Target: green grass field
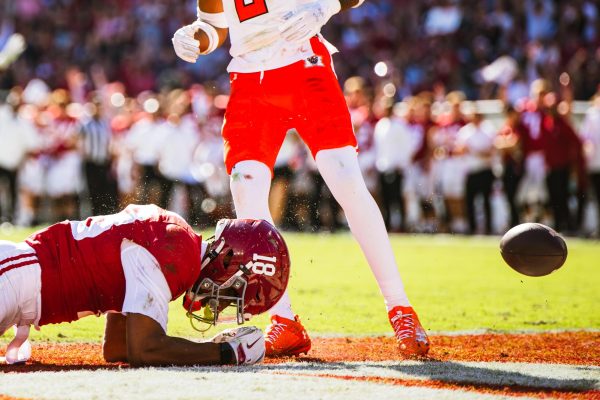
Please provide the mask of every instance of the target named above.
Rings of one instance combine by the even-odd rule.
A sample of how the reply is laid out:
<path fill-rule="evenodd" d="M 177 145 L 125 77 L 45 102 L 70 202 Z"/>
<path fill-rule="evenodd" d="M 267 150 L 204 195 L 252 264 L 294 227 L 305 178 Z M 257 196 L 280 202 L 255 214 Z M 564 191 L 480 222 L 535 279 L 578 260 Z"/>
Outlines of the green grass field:
<path fill-rule="evenodd" d="M 529 278 L 518 274 L 503 263 L 498 250 L 498 238 L 443 236 L 404 236 L 394 235 L 392 242 L 409 297 L 419 313 L 421 321 L 429 331 L 495 330 L 504 331 L 525 330 L 600 329 L 600 242 L 574 239 L 567 240 L 569 256 L 563 268 L 549 276 L 541 278 Z M 312 334 L 361 335 L 387 334 L 391 332 L 379 290 L 358 246 L 349 234 L 324 235 L 292 234 L 287 232 L 286 237 L 292 256 L 291 298 L 294 308 Z M 32 335 L 35 340 L 88 341 L 101 339 L 104 318 L 89 317 L 75 323 L 43 327 L 42 331 Z M 201 336 L 192 330 L 178 300 L 171 304 L 169 334 L 189 337 Z M 0 240 L 23 240 L 31 231 L 19 230 L 9 234 L 0 232 Z M 254 324 L 264 327 L 268 321 L 265 315 L 252 320 Z"/>

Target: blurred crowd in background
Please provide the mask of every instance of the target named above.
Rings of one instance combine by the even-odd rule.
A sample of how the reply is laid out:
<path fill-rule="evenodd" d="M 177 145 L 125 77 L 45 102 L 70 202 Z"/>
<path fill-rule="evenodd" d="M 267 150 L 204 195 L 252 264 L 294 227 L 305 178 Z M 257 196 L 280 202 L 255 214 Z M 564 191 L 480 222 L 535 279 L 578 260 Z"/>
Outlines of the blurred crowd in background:
<path fill-rule="evenodd" d="M 351 113 L 360 148 L 359 158 L 368 185 L 381 207 L 389 230 L 408 232 L 499 233 L 521 221 L 541 221 L 572 234 L 598 234 L 597 201 L 600 191 L 600 2 L 596 0 L 555 1 L 547 0 L 423 0 L 367 0 L 361 7 L 334 17 L 323 34 L 341 50 L 334 61 Z M 174 31 L 195 19 L 195 1 L 173 0 L 88 1 L 74 0 L 13 0 L 2 3 L 0 47 L 7 46 L 14 31 L 25 37 L 24 52 L 12 62 L 0 62 L 0 219 L 25 226 L 116 211 L 128 202 L 153 203 L 179 211 L 195 223 L 207 227 L 219 217 L 233 216 L 220 134 L 230 81 L 224 69 L 229 60 L 226 46 L 193 65 L 178 61 L 169 41 Z M 311 231 L 344 229 L 346 221 L 319 176 L 311 158 L 295 132 L 290 132 L 277 160 L 270 202 L 276 224 L 287 229 Z M 573 118 L 572 101 L 593 99 L 581 121 Z M 493 122 L 479 100 L 493 100 L 503 103 Z"/>

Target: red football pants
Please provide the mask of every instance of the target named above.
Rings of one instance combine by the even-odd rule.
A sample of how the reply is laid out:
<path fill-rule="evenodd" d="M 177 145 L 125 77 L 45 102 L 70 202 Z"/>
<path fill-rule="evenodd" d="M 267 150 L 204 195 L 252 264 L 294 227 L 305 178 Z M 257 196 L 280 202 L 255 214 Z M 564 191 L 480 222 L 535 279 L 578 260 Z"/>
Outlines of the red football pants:
<path fill-rule="evenodd" d="M 314 156 L 321 150 L 357 145 L 345 99 L 332 67 L 331 55 L 317 36 L 310 40 L 315 56 L 274 70 L 252 73 L 230 73 L 231 95 L 227 108 L 222 132 L 225 146 L 225 162 L 228 174 L 239 161 L 253 160 L 262 162 L 272 169 L 281 146 L 288 130 L 295 128 Z"/>

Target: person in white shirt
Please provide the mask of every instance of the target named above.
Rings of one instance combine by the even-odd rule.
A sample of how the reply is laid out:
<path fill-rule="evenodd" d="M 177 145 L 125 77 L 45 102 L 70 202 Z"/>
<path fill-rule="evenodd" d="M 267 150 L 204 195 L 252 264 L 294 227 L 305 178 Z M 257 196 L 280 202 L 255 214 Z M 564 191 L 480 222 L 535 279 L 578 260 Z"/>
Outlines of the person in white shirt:
<path fill-rule="evenodd" d="M 190 219 L 196 218 L 199 224 L 210 224 L 231 213 L 232 203 L 229 187 L 229 176 L 226 171 L 223 161 L 223 140 L 220 134 L 220 130 L 223 123 L 223 116 L 212 110 L 200 127 L 200 140 L 194 151 L 191 169 L 195 184 L 189 186 Z"/>
<path fill-rule="evenodd" d="M 174 186 L 178 183 L 183 184 L 191 183 L 192 178 L 191 173 L 192 162 L 195 150 L 201 140 L 198 131 L 197 123 L 191 115 L 180 115 L 173 113 L 168 116 L 167 121 L 162 125 L 165 132 L 164 140 L 162 145 L 158 147 L 158 168 L 161 180 L 161 191 L 159 201 L 159 206 L 163 208 L 168 208 Z"/>
<path fill-rule="evenodd" d="M 19 115 L 20 98 L 14 91 L 5 98 L 0 94 L 0 185 L 4 179 L 8 184 L 9 207 L 0 207 L 0 221 L 14 222 L 15 218 L 15 211 L 17 207 L 17 195 L 18 191 L 17 178 L 18 171 L 23 164 L 28 153 L 35 149 L 38 141 L 36 129 L 32 122 Z"/>
<path fill-rule="evenodd" d="M 374 137 L 374 145 L 376 157 L 376 167 L 379 174 L 379 179 L 384 220 L 388 229 L 404 231 L 406 227 L 406 213 L 403 189 L 403 184 L 405 171 L 410 165 L 418 144 L 411 129 L 405 121 L 394 113 L 394 102 L 392 98 L 384 97 L 382 101 L 384 109 L 384 117 L 376 123 Z M 394 214 L 397 209 L 401 221 L 395 221 Z"/>
<path fill-rule="evenodd" d="M 584 145 L 584 151 L 587 163 L 587 171 L 589 175 L 589 180 L 595 195 L 596 202 L 598 213 L 598 217 L 600 220 L 600 93 L 597 93 L 592 100 L 592 106 L 587 112 L 583 123 L 580 132 Z M 596 229 L 600 231 L 600 222 L 598 222 Z"/>
<path fill-rule="evenodd" d="M 144 109 L 147 114 L 145 117 L 133 124 L 125 141 L 125 145 L 132 151 L 134 163 L 139 173 L 136 184 L 139 192 L 139 201 L 143 203 L 158 202 L 160 181 L 160 178 L 157 172 L 157 167 L 159 155 L 159 149 L 162 144 L 167 133 L 164 127 L 164 120 L 161 114 L 162 110 L 158 107 L 154 108 L 150 107 L 153 104 L 158 104 L 158 100 L 151 97 L 144 102 Z"/>
<path fill-rule="evenodd" d="M 471 122 L 459 130 L 457 140 L 457 152 L 463 155 L 467 173 L 465 189 L 466 196 L 465 197 L 468 220 L 471 233 L 477 233 L 477 228 L 475 210 L 475 199 L 479 194 L 483 197 L 485 220 L 484 232 L 489 235 L 492 231 L 491 196 L 493 183 L 495 178 L 492 171 L 492 155 L 494 148 L 494 140 L 496 133 L 494 126 L 488 121 L 484 121 L 482 116 L 479 112 L 475 111 Z"/>

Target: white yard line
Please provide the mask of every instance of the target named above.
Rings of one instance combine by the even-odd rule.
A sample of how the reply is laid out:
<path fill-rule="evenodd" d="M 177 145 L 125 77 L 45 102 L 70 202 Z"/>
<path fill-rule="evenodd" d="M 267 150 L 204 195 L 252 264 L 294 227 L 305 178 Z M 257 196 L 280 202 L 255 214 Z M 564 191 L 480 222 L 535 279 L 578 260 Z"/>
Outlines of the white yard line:
<path fill-rule="evenodd" d="M 403 362 L 356 362 L 323 364 L 319 363 L 289 363 L 277 365 L 267 365 L 262 367 L 283 373 L 291 373 L 304 374 L 367 377 L 376 377 L 409 380 L 436 380 L 450 383 L 481 384 L 505 386 L 525 386 L 538 389 L 583 390 L 600 390 L 600 367 L 589 366 L 557 364 L 480 362 L 433 362 L 405 361 Z"/>
<path fill-rule="evenodd" d="M 281 398 L 292 400 L 322 399 L 331 400 L 400 399 L 426 400 L 435 399 L 495 400 L 509 398 L 504 396 L 486 395 L 466 391 L 417 387 L 408 387 L 330 378 L 278 375 L 264 370 L 248 368 L 244 369 L 231 368 L 226 373 L 219 369 L 205 368 L 184 369 L 174 368 L 166 369 L 147 369 L 112 371 L 101 371 L 41 372 L 29 374 L 8 374 L 0 375 L 0 393 L 13 396 L 41 399 L 58 399 L 62 400 L 77 399 L 145 400 L 164 399 L 175 400 L 179 399 L 210 400 L 219 399 L 262 400 L 272 398 Z"/>
<path fill-rule="evenodd" d="M 494 399 L 509 398 L 502 395 L 484 394 L 459 390 L 439 389 L 417 386 L 405 386 L 340 378 L 376 378 L 417 381 L 437 380 L 452 383 L 468 383 L 499 386 L 520 385 L 535 389 L 590 390 L 600 388 L 600 367 L 553 364 L 461 362 L 426 362 L 407 361 L 399 362 L 306 363 L 296 362 L 274 365 L 262 365 L 244 368 L 165 368 L 23 373 L 10 373 L 0 374 L 0 393 L 17 397 L 49 399 L 154 399 L 241 399 L 245 400 L 279 398 L 304 400 L 309 399 L 353 400 L 378 399 Z"/>

